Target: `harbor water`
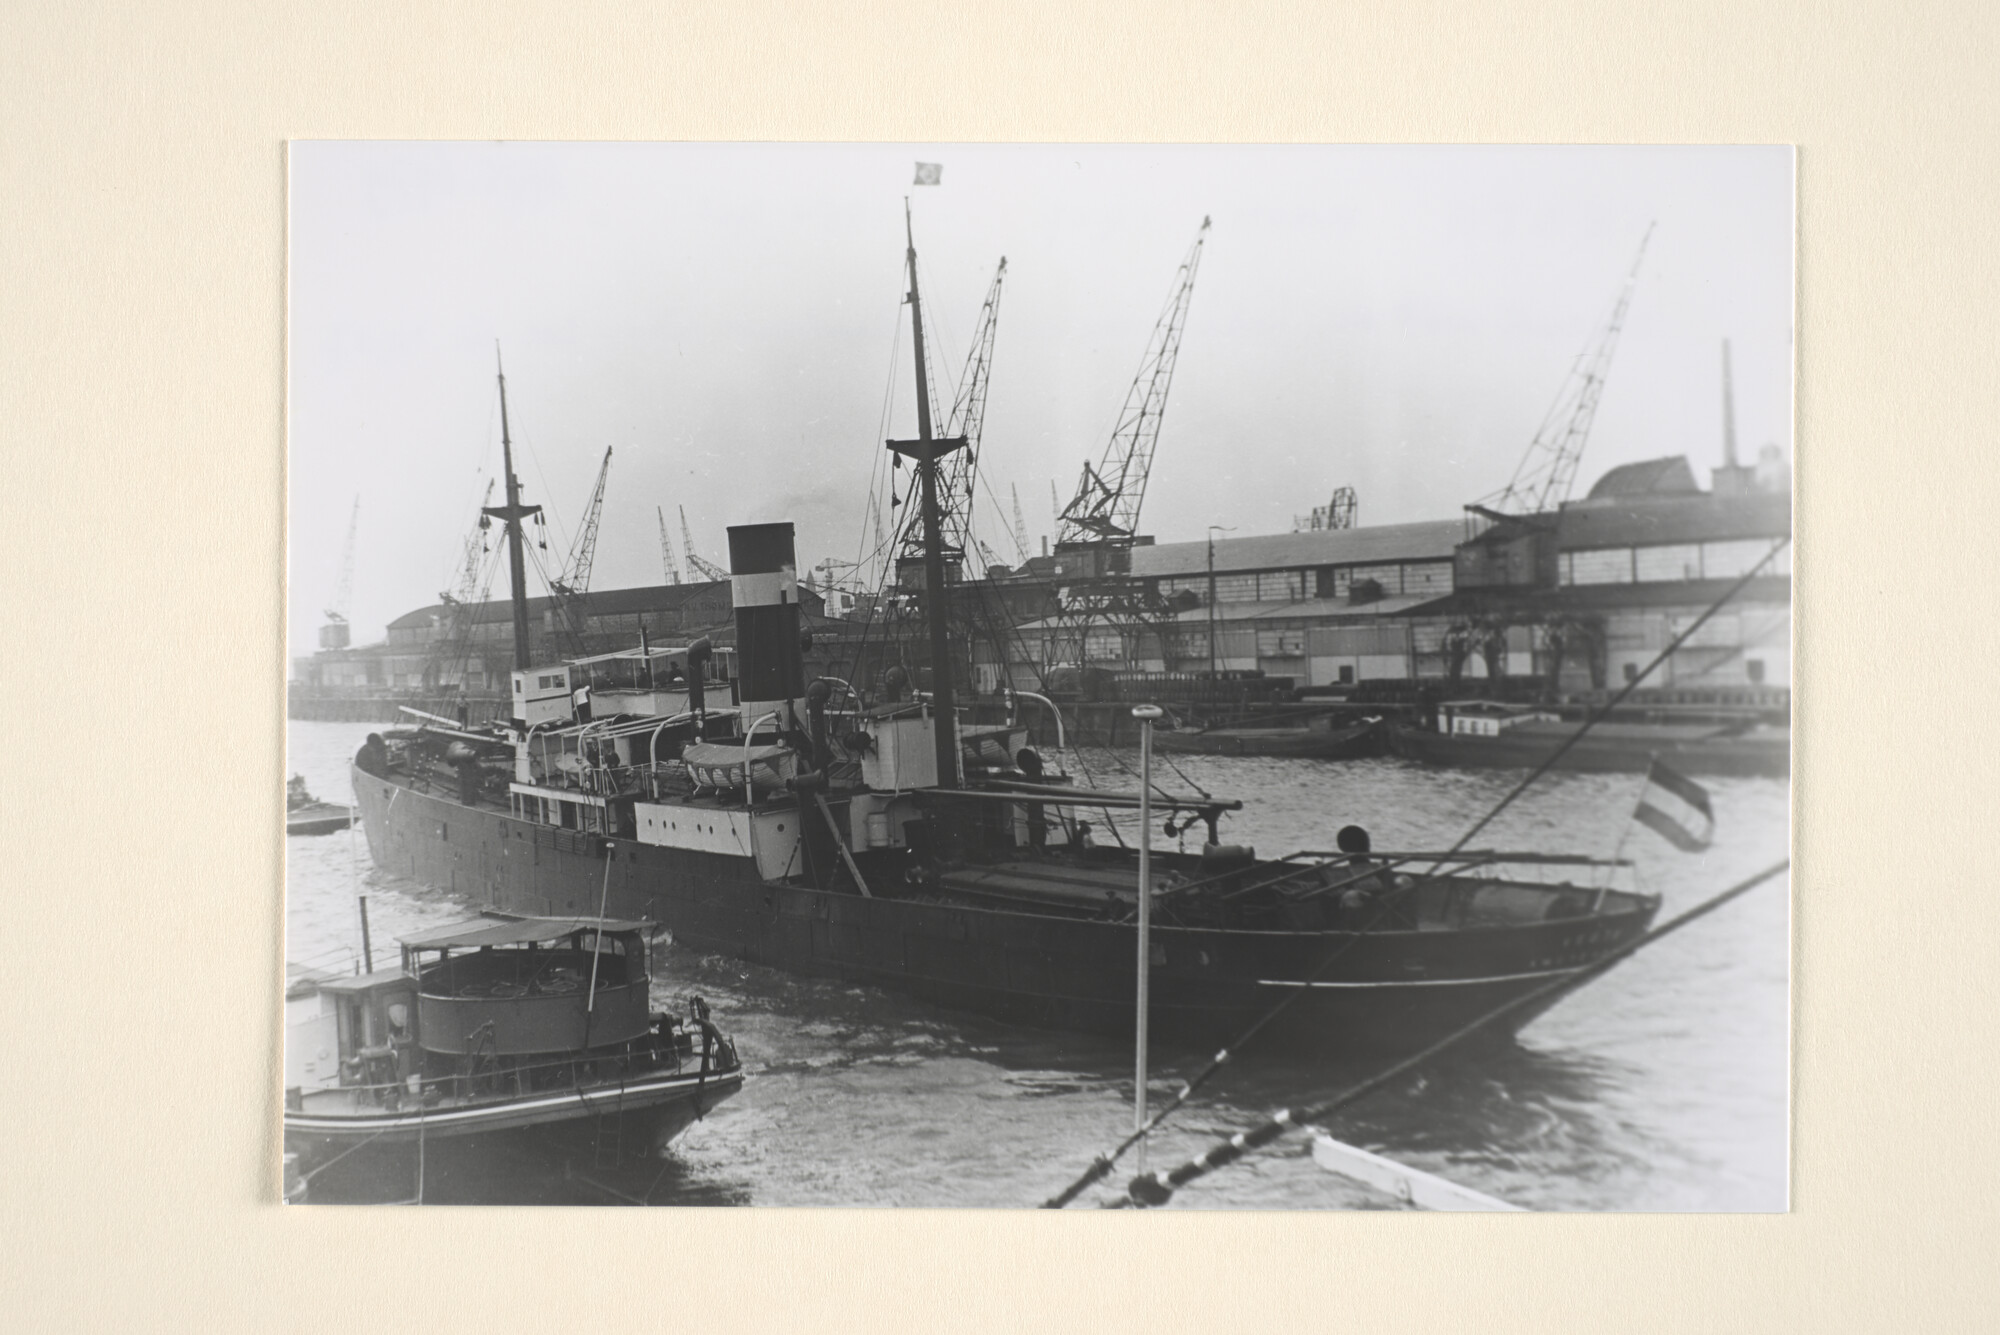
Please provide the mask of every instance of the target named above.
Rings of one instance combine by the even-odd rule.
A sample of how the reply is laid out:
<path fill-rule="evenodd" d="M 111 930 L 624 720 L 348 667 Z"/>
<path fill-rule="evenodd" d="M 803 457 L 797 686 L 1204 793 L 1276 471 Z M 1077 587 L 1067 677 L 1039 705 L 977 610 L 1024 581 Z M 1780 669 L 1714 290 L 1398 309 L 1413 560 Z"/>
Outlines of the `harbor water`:
<path fill-rule="evenodd" d="M 683 1012 L 687 995 L 703 995 L 751 1073 L 744 1090 L 687 1131 L 663 1162 L 609 1172 L 520 1146 L 493 1149 L 489 1162 L 439 1161 L 422 1185 L 426 1202 L 1029 1207 L 1059 1190 L 1131 1127 L 1132 1055 L 1129 1042 L 1035 1031 L 941 1010 L 873 988 L 790 975 L 673 945 L 657 955 L 653 1006 Z M 1790 881 L 1780 877 L 1630 960 L 1532 1022 L 1514 1044 L 1437 1063 L 1356 1104 L 1327 1127 L 1334 1135 L 1533 1210 L 1784 1210 L 1788 1191 Z M 1329 845 L 1341 824 L 1366 826 L 1378 849 L 1446 848 L 1521 778 L 1521 771 L 1449 771 L 1391 759 L 1343 762 L 1178 755 L 1155 776 L 1164 787 L 1243 798 L 1247 810 L 1225 818 L 1222 837 L 1270 856 Z M 1663 895 L 1662 920 L 1787 855 L 1788 785 L 1773 779 L 1708 779 L 1719 827 L 1712 848 L 1690 856 L 1628 822 L 1642 776 L 1558 773 L 1547 776 L 1478 837 L 1477 847 L 1607 855 L 1622 842 L 1643 887 Z M 396 935 L 475 912 L 472 904 L 373 867 L 358 834 L 288 839 L 287 961 L 348 972 L 360 947 L 356 894 L 367 895 L 376 965 L 394 962 Z M 1262 1051 L 1253 1043 L 1154 1138 L 1150 1166 L 1167 1168 L 1280 1108 L 1313 1102 L 1372 1072 L 1377 1063 L 1347 1065 Z M 1384 1208 L 1394 1203 L 1317 1169 L 1304 1136 L 1296 1135 L 1180 1191 L 1175 1208 Z M 326 802 L 351 801 L 348 761 L 375 723 L 291 722 L 289 768 Z M 1155 1051 L 1149 1085 L 1155 1107 L 1204 1063 L 1205 1053 Z M 1094 749 L 1076 758 L 1103 787 L 1132 787 L 1137 751 Z M 357 1198 L 410 1199 L 416 1194 L 400 1161 Z"/>

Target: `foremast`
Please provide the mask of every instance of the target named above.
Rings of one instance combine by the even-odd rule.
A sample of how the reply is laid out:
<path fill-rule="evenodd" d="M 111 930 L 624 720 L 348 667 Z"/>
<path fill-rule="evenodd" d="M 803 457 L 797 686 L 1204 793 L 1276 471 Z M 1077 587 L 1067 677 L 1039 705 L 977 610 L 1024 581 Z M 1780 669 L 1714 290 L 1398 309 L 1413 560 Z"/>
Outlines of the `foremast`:
<path fill-rule="evenodd" d="M 938 785 L 952 789 L 960 784 L 959 747 L 949 645 L 948 596 L 939 496 L 940 460 L 967 445 L 966 437 L 934 437 L 918 280 L 916 249 L 906 200 L 906 259 L 909 283 L 907 300 L 911 310 L 917 398 L 918 439 L 886 442 L 892 452 L 912 459 L 918 473 L 924 550 L 925 606 L 930 640 L 931 684 Z"/>
<path fill-rule="evenodd" d="M 503 441 L 503 462 L 505 478 L 505 506 L 483 508 L 483 514 L 503 519 L 508 550 L 515 657 L 514 670 L 525 673 L 532 665 L 529 632 L 522 520 L 539 513 L 542 507 L 521 505 L 519 480 L 513 468 L 503 366 L 496 344 L 496 362 Z"/>

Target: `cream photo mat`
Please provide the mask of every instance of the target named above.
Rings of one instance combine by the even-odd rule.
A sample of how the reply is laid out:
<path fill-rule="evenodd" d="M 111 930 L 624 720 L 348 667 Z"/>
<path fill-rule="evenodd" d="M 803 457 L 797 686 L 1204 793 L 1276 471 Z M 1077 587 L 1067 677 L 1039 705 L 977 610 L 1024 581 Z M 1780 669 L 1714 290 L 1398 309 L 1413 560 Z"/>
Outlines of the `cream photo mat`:
<path fill-rule="evenodd" d="M 1978 435 L 1995 418 L 1993 82 L 1996 18 L 1980 4 L 1931 4 L 1841 20 L 1809 4 L 1662 5 L 1634 18 L 1604 6 L 1006 4 L 975 13 L 923 7 L 338 4 L 248 9 L 21 5 L 6 19 L 0 327 L 7 335 L 5 512 L 15 545 L 4 675 L 28 731 L 0 782 L 17 938 L 4 1029 L 16 1079 L 6 1158 L 7 1286 L 20 1328 L 268 1330 L 398 1318 L 472 1330 L 595 1318 L 677 1325 L 713 1302 L 718 1324 L 754 1330 L 1260 1328 L 1303 1321 L 1413 1330 L 1973 1328 L 1994 1319 L 1994 1148 L 1975 1109 L 1992 1095 L 1994 971 L 1976 845 L 1991 821 L 1996 726 L 1979 698 L 1996 631 L 1979 609 L 1994 559 L 1974 524 L 1994 511 L 1995 474 Z M 1789 1216 L 1500 1219 L 1354 1214 L 512 1210 L 287 1212 L 275 1203 L 284 666 L 284 230 L 287 139 L 368 138 L 1786 143 L 1798 145 L 1797 682 L 1793 1202 Z"/>

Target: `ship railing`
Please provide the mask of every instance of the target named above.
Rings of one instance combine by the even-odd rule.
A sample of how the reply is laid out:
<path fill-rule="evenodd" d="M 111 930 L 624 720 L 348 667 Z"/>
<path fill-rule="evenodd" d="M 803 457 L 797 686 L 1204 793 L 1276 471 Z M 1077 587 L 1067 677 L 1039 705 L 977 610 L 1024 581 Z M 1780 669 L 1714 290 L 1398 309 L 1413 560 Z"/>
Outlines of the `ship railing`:
<path fill-rule="evenodd" d="M 666 1043 L 654 1044 L 642 1038 L 629 1041 L 620 1052 L 499 1066 L 490 1052 L 461 1054 L 464 1059 L 479 1058 L 480 1066 L 464 1071 L 441 1073 L 414 1072 L 408 1078 L 344 1083 L 336 1088 L 384 1103 L 390 1097 L 444 1097 L 473 1098 L 472 1086 L 481 1082 L 517 1083 L 534 1073 L 565 1070 L 569 1080 L 545 1088 L 588 1089 L 615 1085 L 654 1071 L 667 1071 L 675 1075 L 715 1076 L 729 1073 L 739 1065 L 732 1042 L 718 1035 L 707 1040 L 700 1025 L 683 1022 Z M 297 1111 L 304 1090 L 296 1089 L 286 1093 L 291 1106 Z"/>
<path fill-rule="evenodd" d="M 1173 886 L 1167 893 L 1183 895 L 1194 890 L 1228 885 L 1217 897 L 1228 902 L 1265 890 L 1304 900 L 1352 888 L 1381 884 L 1380 877 L 1389 876 L 1397 892 L 1409 893 L 1425 882 L 1471 876 L 1553 890 L 1570 883 L 1507 875 L 1507 867 L 1589 868 L 1594 878 L 1587 889 L 1610 889 L 1609 878 L 1635 866 L 1630 859 L 1594 857 L 1590 855 L 1467 849 L 1449 855 L 1435 851 L 1391 851 L 1359 853 L 1309 849 L 1296 851 L 1272 862 L 1234 868 Z"/>

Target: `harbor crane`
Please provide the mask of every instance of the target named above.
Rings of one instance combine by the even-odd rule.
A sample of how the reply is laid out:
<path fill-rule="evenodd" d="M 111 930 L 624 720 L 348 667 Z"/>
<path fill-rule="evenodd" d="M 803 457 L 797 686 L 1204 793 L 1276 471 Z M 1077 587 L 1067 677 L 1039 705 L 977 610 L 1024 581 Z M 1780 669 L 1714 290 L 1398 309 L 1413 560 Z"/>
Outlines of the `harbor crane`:
<path fill-rule="evenodd" d="M 353 503 L 334 595 L 324 613 L 325 621 L 319 632 L 320 649 L 345 649 L 351 644 L 351 628 L 349 624 L 348 611 L 351 600 L 356 537 L 358 522 L 359 498 L 357 493 Z"/>
<path fill-rule="evenodd" d="M 609 467 L 613 451 L 607 447 L 581 526 L 560 574 L 550 581 L 552 590 L 561 598 L 581 598 L 587 594 Z"/>
<path fill-rule="evenodd" d="M 1483 510 L 1513 514 L 1540 514 L 1557 510 L 1569 497 L 1652 231 L 1649 224 L 1609 316 L 1580 354 L 1506 488 L 1481 501 Z"/>
<path fill-rule="evenodd" d="M 661 555 L 665 577 L 668 583 L 678 586 L 682 581 L 680 571 L 673 555 L 669 529 L 664 518 L 663 509 L 656 506 L 656 514 L 658 522 Z"/>
<path fill-rule="evenodd" d="M 421 678 L 426 688 L 434 689 L 461 681 L 469 661 L 474 620 L 473 605 L 484 601 L 488 546 L 486 539 L 491 524 L 490 507 L 495 480 L 489 478 L 480 504 L 478 517 L 463 542 L 454 588 L 439 592 L 442 613 L 432 638 Z"/>
<path fill-rule="evenodd" d="M 551 596 L 556 605 L 560 624 L 576 653 L 580 656 L 588 652 L 585 639 L 586 625 L 585 609 L 612 449 L 607 447 L 583 520 L 562 570 L 548 581 Z"/>
<path fill-rule="evenodd" d="M 1023 564 L 1033 555 L 1028 542 L 1028 534 L 1020 502 L 1017 484 L 1011 488 L 1013 515 L 1013 537 L 1019 559 Z"/>
<path fill-rule="evenodd" d="M 1342 486 L 1335 489 L 1327 506 L 1313 508 L 1309 515 L 1295 519 L 1294 532 L 1351 529 L 1358 523 L 1358 495 L 1352 486 Z"/>
<path fill-rule="evenodd" d="M 939 484 L 940 524 L 947 562 L 962 561 L 974 541 L 971 531 L 972 506 L 998 311 L 1007 265 L 1004 255 L 999 261 L 982 305 L 957 395 L 947 419 L 945 437 L 964 437 L 967 446 L 948 455 Z M 924 544 L 921 515 L 913 506 L 904 522 L 898 562 L 921 560 Z"/>
<path fill-rule="evenodd" d="M 490 504 L 495 479 L 489 479 L 481 501 L 479 518 L 465 539 L 456 571 L 457 578 L 452 590 L 439 592 L 440 602 L 447 605 L 464 604 L 473 600 L 480 587 L 480 580 L 487 548 L 485 537 L 490 528 L 490 517 L 484 512 Z"/>
<path fill-rule="evenodd" d="M 1139 516 L 1178 355 L 1191 296 L 1210 220 L 1205 216 L 1193 244 L 1179 268 L 1171 294 L 1149 338 L 1142 362 L 1098 466 L 1085 465 L 1075 496 L 1059 513 L 1058 545 L 1101 542 L 1129 548 L 1137 533 Z"/>
<path fill-rule="evenodd" d="M 684 506 L 678 507 L 683 535 L 684 555 L 690 575 L 698 574 L 705 581 L 726 581 L 730 578 L 729 573 L 698 555 L 692 543 L 691 532 L 686 519 Z"/>

